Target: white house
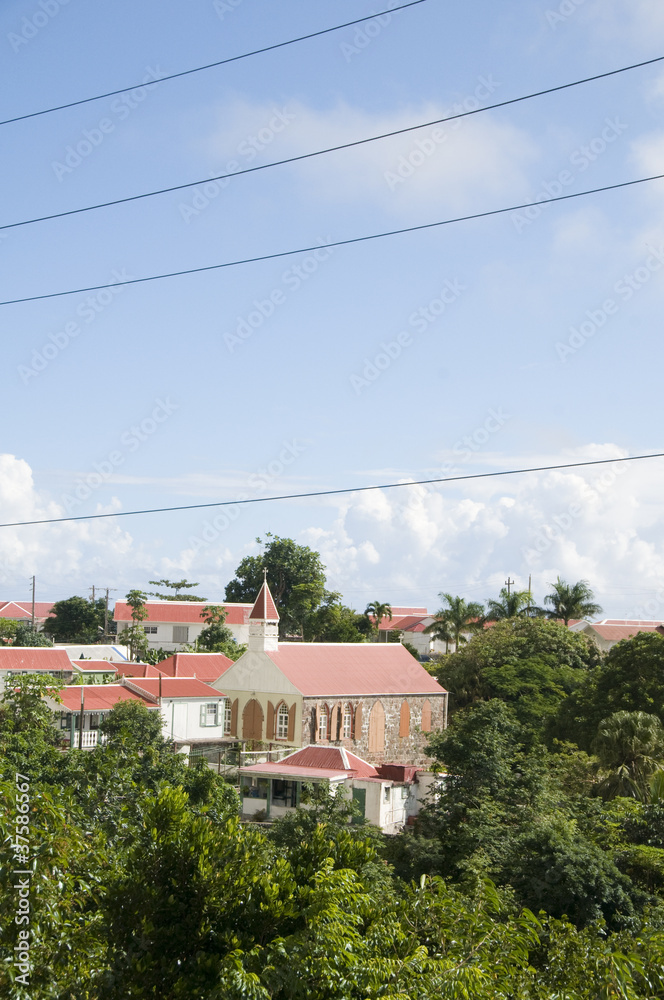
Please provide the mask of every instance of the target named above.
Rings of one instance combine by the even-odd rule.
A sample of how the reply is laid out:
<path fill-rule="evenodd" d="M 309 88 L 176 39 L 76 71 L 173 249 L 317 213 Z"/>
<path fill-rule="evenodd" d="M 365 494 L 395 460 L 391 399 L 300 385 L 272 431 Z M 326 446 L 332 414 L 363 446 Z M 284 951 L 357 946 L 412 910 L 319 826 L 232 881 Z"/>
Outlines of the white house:
<path fill-rule="evenodd" d="M 31 601 L 5 601 L 0 603 L 0 618 L 15 620 L 20 622 L 29 623 L 32 621 L 33 606 Z M 34 606 L 35 624 L 35 628 L 40 631 L 43 630 L 44 623 L 51 613 L 53 606 L 53 602 L 35 602 Z"/>
<path fill-rule="evenodd" d="M 27 674 L 48 674 L 65 684 L 70 683 L 73 677 L 73 666 L 65 651 L 49 647 L 0 647 L 0 694 L 4 689 L 5 685 L 11 677 Z"/>
<path fill-rule="evenodd" d="M 203 629 L 207 627 L 200 613 L 214 602 L 163 601 L 149 601 L 144 605 L 148 615 L 141 623 L 147 637 L 149 648 L 176 652 L 185 646 L 194 644 Z M 225 624 L 239 644 L 245 644 L 248 640 L 249 625 L 248 620 L 252 605 L 219 602 L 225 609 L 227 613 Z M 124 628 L 132 625 L 131 608 L 126 601 L 118 600 L 115 605 L 114 616 L 119 637 Z"/>
<path fill-rule="evenodd" d="M 56 724 L 61 731 L 65 741 L 78 747 L 82 718 L 83 748 L 93 748 L 99 741 L 99 729 L 104 717 L 120 702 L 128 700 L 141 701 L 148 709 L 161 713 L 163 736 L 181 745 L 220 743 L 228 723 L 225 696 L 200 680 L 193 678 L 173 678 L 161 676 L 145 678 L 122 678 L 120 684 L 89 685 L 73 685 L 60 690 L 61 705 L 49 698 L 46 703 L 56 712 Z"/>
<path fill-rule="evenodd" d="M 601 651 L 606 652 L 623 639 L 629 639 L 641 632 L 656 632 L 662 629 L 664 623 L 659 621 L 643 620 L 606 619 L 592 623 L 586 620 L 578 620 L 569 626 L 571 631 L 582 633 L 593 639 Z"/>
<path fill-rule="evenodd" d="M 303 788 L 308 784 L 328 783 L 332 794 L 339 786 L 358 806 L 360 815 L 389 835 L 396 833 L 418 812 L 425 793 L 430 787 L 430 781 L 419 783 L 420 768 L 396 764 L 385 764 L 375 767 L 344 748 L 312 745 L 298 750 L 276 763 L 262 763 L 240 768 L 241 796 L 243 818 L 250 819 L 258 815 L 268 820 L 277 818 L 298 807 L 303 801 Z"/>

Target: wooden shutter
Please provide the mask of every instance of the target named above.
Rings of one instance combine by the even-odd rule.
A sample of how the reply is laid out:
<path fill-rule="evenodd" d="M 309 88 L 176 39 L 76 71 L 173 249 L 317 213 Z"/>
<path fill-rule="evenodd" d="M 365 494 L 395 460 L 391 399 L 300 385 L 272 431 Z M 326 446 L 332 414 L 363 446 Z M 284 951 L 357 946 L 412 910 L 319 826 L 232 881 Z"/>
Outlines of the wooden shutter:
<path fill-rule="evenodd" d="M 376 701 L 372 707 L 370 714 L 369 721 L 368 748 L 369 752 L 378 753 L 384 751 L 385 745 L 385 716 L 384 709 L 380 701 Z"/>
<path fill-rule="evenodd" d="M 360 703 L 355 710 L 353 738 L 356 740 L 360 740 L 362 736 L 362 704 Z"/>
<path fill-rule="evenodd" d="M 422 732 L 427 732 L 431 731 L 431 703 L 426 699 L 422 706 L 421 719 L 421 728 Z"/>
<path fill-rule="evenodd" d="M 311 742 L 314 743 L 318 741 L 319 721 L 319 709 L 317 705 L 312 708 L 312 727 Z"/>
<path fill-rule="evenodd" d="M 328 724 L 329 728 L 328 733 L 328 740 L 333 741 L 338 740 L 338 734 L 337 730 L 338 726 L 338 718 L 339 710 L 338 705 L 334 705 L 331 710 L 328 720 Z"/>
<path fill-rule="evenodd" d="M 268 700 L 267 713 L 266 739 L 271 740 L 275 738 L 275 710 L 272 702 Z"/>
<path fill-rule="evenodd" d="M 238 709 L 238 700 L 237 698 L 232 702 L 231 709 L 231 716 L 230 735 L 237 737 Z"/>
<path fill-rule="evenodd" d="M 404 701 L 401 707 L 400 716 L 399 737 L 402 738 L 408 737 L 410 732 L 410 709 L 408 701 Z"/>
<path fill-rule="evenodd" d="M 296 704 L 293 704 L 290 708 L 289 712 L 288 731 L 288 741 L 292 743 L 294 742 L 295 728 Z"/>
<path fill-rule="evenodd" d="M 207 707 L 205 703 L 200 704 L 200 726 L 204 728 L 207 724 Z"/>

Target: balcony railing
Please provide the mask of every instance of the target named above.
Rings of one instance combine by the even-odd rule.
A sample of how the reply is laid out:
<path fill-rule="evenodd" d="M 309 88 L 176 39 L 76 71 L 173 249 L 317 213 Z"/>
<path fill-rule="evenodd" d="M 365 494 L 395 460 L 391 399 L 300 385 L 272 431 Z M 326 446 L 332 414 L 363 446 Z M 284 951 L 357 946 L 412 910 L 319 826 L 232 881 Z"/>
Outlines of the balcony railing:
<path fill-rule="evenodd" d="M 93 748 L 99 744 L 105 743 L 107 738 L 104 734 L 99 734 L 97 730 L 84 730 L 82 734 L 82 744 L 80 738 L 81 734 L 79 732 L 75 732 L 72 747 L 77 748 L 81 747 L 85 749 Z"/>

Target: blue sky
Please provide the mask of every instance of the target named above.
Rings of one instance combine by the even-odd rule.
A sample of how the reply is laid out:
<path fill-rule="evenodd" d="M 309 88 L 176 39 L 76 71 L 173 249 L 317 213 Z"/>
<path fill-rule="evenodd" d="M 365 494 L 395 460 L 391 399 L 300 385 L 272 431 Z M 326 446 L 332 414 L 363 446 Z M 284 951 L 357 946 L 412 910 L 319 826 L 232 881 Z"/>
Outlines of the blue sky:
<path fill-rule="evenodd" d="M 661 451 L 662 276 L 664 272 L 664 183 L 653 184 L 391 238 L 140 285 L 1 307 L 4 363 L 0 511 L 4 522 L 338 488 Z M 657 0 L 468 3 L 429 0 L 410 9 L 182 79 L 3 127 L 2 221 L 10 223 L 241 169 L 438 118 L 659 56 L 664 16 Z M 524 587 L 530 573 L 539 600 L 556 577 L 589 579 L 608 615 L 664 618 L 659 460 L 646 463 L 241 507 L 232 521 L 215 509 L 0 531 L 3 596 L 24 599 L 33 572 L 41 599 L 59 599 L 95 586 L 145 587 L 150 577 L 187 575 L 210 600 L 220 597 L 238 562 L 268 530 L 316 547 L 328 568 L 328 583 L 360 610 L 371 599 L 436 607 L 438 591 L 451 590 L 476 600 L 494 596 L 508 574 Z M 3 300 L 313 246 L 661 173 L 664 160 L 664 63 L 452 123 L 169 195 L 6 231 L 0 241 Z M 248 0 L 90 4 L 47 0 L 2 4 L 0 27 L 3 119 L 202 65 L 385 9 L 369 3 Z"/>

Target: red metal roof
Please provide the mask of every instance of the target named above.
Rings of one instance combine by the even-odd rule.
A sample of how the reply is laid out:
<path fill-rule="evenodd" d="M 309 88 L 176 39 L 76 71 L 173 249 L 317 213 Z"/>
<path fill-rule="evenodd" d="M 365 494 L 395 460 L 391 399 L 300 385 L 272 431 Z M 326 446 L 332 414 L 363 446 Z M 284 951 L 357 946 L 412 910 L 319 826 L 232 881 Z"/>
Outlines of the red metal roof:
<path fill-rule="evenodd" d="M 210 606 L 211 602 L 189 602 L 149 601 L 144 604 L 149 616 L 142 623 L 191 624 L 205 625 L 200 613 L 204 608 Z M 246 624 L 252 607 L 250 604 L 241 604 L 225 603 L 221 605 L 227 612 L 225 621 L 227 625 L 239 625 Z M 131 620 L 131 609 L 126 601 L 118 600 L 115 605 L 114 617 L 115 621 L 123 622 Z"/>
<path fill-rule="evenodd" d="M 212 682 L 216 680 L 233 664 L 233 660 L 221 653 L 178 653 L 159 662 L 159 670 L 164 674 L 173 677 L 195 677 L 206 682 Z"/>
<path fill-rule="evenodd" d="M 311 697 L 393 694 L 442 694 L 446 691 L 415 659 L 400 643 L 280 643 L 277 651 L 269 651 L 265 653 L 303 695 Z"/>
<path fill-rule="evenodd" d="M 249 619 L 254 620 L 260 620 L 279 621 L 279 616 L 266 580 L 262 586 L 257 598 L 249 615 Z"/>
<path fill-rule="evenodd" d="M 664 622 L 657 620 L 632 620 L 610 619 L 605 619 L 592 624 L 596 625 L 623 626 L 644 628 L 651 627 L 657 627 L 664 624 Z"/>
<path fill-rule="evenodd" d="M 174 678 L 165 676 L 160 678 L 124 678 L 124 684 L 130 685 L 154 699 L 159 698 L 160 688 L 162 697 L 171 699 L 178 698 L 190 698 L 212 700 L 217 700 L 225 697 L 222 693 L 204 682 L 194 678 Z"/>
<path fill-rule="evenodd" d="M 5 618 L 14 618 L 18 619 L 31 618 L 32 614 L 32 605 L 31 601 L 24 602 L 6 601 L 0 603 L 0 617 Z M 41 620 L 49 616 L 53 607 L 53 602 L 35 602 L 35 618 Z"/>
<path fill-rule="evenodd" d="M 158 677 L 162 672 L 153 665 L 141 663 L 123 662 L 116 662 L 117 674 L 120 677 L 130 677 L 143 678 Z"/>
<path fill-rule="evenodd" d="M 66 651 L 62 649 L 47 647 L 0 647 L 0 670 L 53 670 L 71 672 L 73 668 L 72 663 Z"/>
<path fill-rule="evenodd" d="M 379 631 L 390 631 L 394 630 L 409 631 L 423 631 L 430 616 L 419 616 L 409 615 L 407 616 L 393 616 L 392 620 L 387 619 L 383 619 L 379 627 Z"/>
<path fill-rule="evenodd" d="M 84 692 L 84 711 L 109 711 L 118 703 L 129 700 L 139 701 L 151 707 L 147 701 L 138 694 L 121 685 L 113 684 L 111 685 L 77 685 L 65 687 L 58 692 L 62 700 L 61 710 L 72 711 L 80 711 L 81 705 L 81 692 Z"/>
<path fill-rule="evenodd" d="M 293 766 L 281 763 L 265 763 L 245 766 L 238 769 L 241 775 L 247 773 L 262 776 L 282 777 L 291 780 L 305 780 L 314 778 L 329 779 L 340 778 L 344 779 L 353 776 L 350 771 L 321 768 L 307 768 L 300 766 Z"/>
<path fill-rule="evenodd" d="M 656 632 L 660 627 L 658 623 L 652 623 L 642 624 L 635 623 L 629 624 L 611 624 L 597 623 L 590 626 L 602 639 L 609 641 L 629 638 L 641 632 Z"/>
<path fill-rule="evenodd" d="M 76 669 L 83 671 L 100 671 L 117 672 L 117 665 L 113 662 L 102 660 L 72 660 L 71 663 Z"/>
<path fill-rule="evenodd" d="M 351 752 L 339 747 L 332 747 L 309 745 L 283 758 L 280 763 L 301 767 L 315 767 L 339 770 L 351 771 L 358 776 L 377 777 L 378 773 L 376 768 Z"/>

